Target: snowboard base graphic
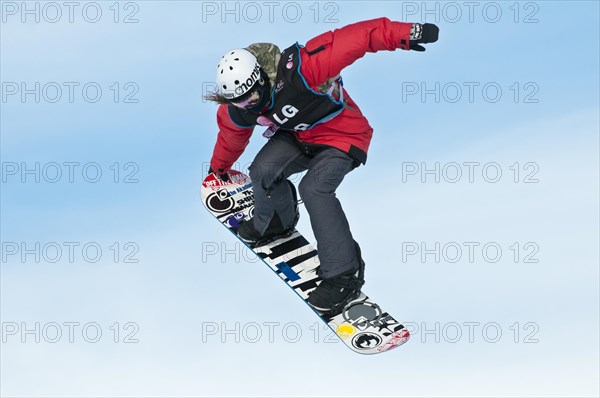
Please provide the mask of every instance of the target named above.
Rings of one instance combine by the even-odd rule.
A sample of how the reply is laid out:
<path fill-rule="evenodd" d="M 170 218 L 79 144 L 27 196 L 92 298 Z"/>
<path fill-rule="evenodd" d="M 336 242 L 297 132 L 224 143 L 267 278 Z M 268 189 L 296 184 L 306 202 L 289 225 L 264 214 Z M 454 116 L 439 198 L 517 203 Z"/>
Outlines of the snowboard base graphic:
<path fill-rule="evenodd" d="M 359 297 L 348 304 L 340 314 L 332 317 L 322 314 L 306 303 L 340 338 L 353 351 L 363 354 L 375 354 L 395 348 L 405 343 L 409 338 L 409 331 L 362 292 Z M 321 280 L 317 273 L 319 265 L 317 250 L 295 229 L 291 234 L 255 248 L 249 248 L 273 271 L 306 302 L 309 293 L 317 287 Z M 201 190 L 201 198 L 206 208 L 237 237 L 235 231 L 242 220 L 252 218 L 254 209 L 254 203 L 252 191 L 252 182 L 248 176 L 232 169 L 229 174 L 231 180 L 224 182 L 211 173 L 204 179 Z"/>

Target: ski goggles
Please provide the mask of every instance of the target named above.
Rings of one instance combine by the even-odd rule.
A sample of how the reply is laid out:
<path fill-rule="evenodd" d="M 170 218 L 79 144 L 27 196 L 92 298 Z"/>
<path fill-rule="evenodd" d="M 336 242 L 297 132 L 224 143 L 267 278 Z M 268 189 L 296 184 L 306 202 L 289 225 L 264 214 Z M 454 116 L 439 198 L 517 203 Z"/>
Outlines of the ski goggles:
<path fill-rule="evenodd" d="M 255 107 L 260 101 L 260 95 L 259 88 L 256 88 L 249 94 L 244 95 L 242 100 L 232 100 L 231 103 L 235 106 L 239 108 L 245 109 Z"/>

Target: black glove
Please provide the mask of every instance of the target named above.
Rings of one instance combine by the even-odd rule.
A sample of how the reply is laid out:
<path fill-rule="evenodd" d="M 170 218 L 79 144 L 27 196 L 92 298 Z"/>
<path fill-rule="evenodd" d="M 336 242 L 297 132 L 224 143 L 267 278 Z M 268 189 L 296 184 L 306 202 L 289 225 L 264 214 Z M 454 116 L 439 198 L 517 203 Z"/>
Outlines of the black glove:
<path fill-rule="evenodd" d="M 427 50 L 422 46 L 417 43 L 432 43 L 438 41 L 439 29 L 435 24 L 426 23 L 422 24 L 415 23 L 411 29 L 410 36 L 409 46 L 411 50 L 422 52 Z"/>
<path fill-rule="evenodd" d="M 214 174 L 220 179 L 224 182 L 229 182 L 229 175 L 226 173 L 219 174 L 215 173 L 211 167 L 209 167 L 208 173 L 211 174 L 211 173 Z"/>

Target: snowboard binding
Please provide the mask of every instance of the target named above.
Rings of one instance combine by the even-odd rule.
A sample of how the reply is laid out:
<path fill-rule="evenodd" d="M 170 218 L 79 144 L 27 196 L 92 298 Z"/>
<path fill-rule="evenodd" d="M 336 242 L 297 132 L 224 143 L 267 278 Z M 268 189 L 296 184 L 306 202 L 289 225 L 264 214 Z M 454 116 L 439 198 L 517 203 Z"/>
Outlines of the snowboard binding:
<path fill-rule="evenodd" d="M 267 229 L 265 236 L 260 236 L 252 224 L 250 225 L 245 223 L 252 223 L 252 219 L 242 221 L 239 228 L 235 229 L 235 232 L 242 241 L 252 248 L 260 247 L 270 243 L 276 240 L 290 237 L 295 232 L 295 228 L 299 221 L 300 215 L 297 202 L 295 202 L 295 218 L 289 226 L 282 228 L 279 217 L 276 213 Z M 243 228 L 242 233 L 239 231 Z"/>
<path fill-rule="evenodd" d="M 325 316 L 329 317 L 333 317 L 339 314 L 353 301 L 360 297 L 361 293 L 361 289 L 365 282 L 364 278 L 365 264 L 362 258 L 359 245 L 355 241 L 359 259 L 359 269 L 350 273 L 333 278 L 322 280 L 321 284 L 325 284 L 322 288 L 340 291 L 342 289 L 347 289 L 348 291 L 345 296 L 341 300 L 334 302 L 330 301 L 324 305 L 322 300 L 327 301 L 328 294 L 326 293 L 316 298 L 311 296 L 319 287 L 309 294 L 308 303 L 315 309 Z M 319 269 L 318 274 L 322 273 Z"/>
<path fill-rule="evenodd" d="M 290 237 L 293 233 L 295 229 L 295 225 L 288 228 L 281 233 L 270 236 L 265 237 L 253 242 L 249 242 L 243 241 L 247 244 L 252 248 L 256 248 L 264 246 L 277 240 L 286 238 Z"/>
<path fill-rule="evenodd" d="M 276 240 L 289 237 L 294 233 L 296 225 L 298 224 L 300 215 L 299 208 L 300 201 L 298 199 L 295 187 L 291 181 L 286 180 L 290 186 L 292 191 L 295 214 L 294 218 L 291 224 L 283 227 L 277 212 L 271 220 L 264 236 L 261 236 L 252 224 L 251 225 L 245 223 L 252 223 L 252 219 L 242 221 L 239 227 L 235 231 L 242 241 L 252 248 L 263 246 Z"/>

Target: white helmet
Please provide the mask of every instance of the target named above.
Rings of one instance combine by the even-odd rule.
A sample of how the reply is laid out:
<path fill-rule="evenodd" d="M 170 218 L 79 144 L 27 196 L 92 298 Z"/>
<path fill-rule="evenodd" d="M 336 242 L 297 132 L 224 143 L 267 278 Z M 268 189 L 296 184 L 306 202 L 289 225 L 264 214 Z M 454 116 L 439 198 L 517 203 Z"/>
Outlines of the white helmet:
<path fill-rule="evenodd" d="M 219 93 L 228 99 L 233 99 L 242 96 L 251 90 L 254 85 L 260 78 L 260 66 L 255 56 L 245 49 L 236 49 L 227 52 L 221 59 L 217 67 L 217 83 Z"/>

